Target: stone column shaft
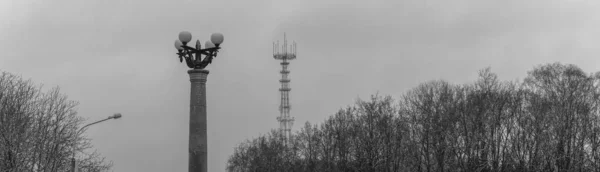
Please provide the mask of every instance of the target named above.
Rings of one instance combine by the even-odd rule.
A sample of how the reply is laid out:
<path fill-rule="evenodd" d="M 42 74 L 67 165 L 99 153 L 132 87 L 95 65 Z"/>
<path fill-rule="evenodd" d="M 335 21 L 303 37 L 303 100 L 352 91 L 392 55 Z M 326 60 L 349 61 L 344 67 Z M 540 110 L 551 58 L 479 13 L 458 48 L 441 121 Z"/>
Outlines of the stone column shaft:
<path fill-rule="evenodd" d="M 191 87 L 190 102 L 189 146 L 189 172 L 207 172 L 207 119 L 206 96 L 206 83 L 209 72 L 208 70 L 198 69 L 192 69 L 187 71 L 190 76 Z"/>

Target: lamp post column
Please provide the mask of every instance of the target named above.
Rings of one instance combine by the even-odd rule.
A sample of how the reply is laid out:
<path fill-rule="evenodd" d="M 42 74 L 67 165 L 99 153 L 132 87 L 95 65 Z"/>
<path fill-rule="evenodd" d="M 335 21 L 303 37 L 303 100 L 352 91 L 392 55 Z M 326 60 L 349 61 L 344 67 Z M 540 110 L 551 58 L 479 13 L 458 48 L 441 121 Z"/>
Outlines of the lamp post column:
<path fill-rule="evenodd" d="M 190 76 L 191 87 L 190 102 L 190 113 L 189 136 L 189 172 L 207 172 L 207 119 L 206 96 L 206 83 L 209 72 L 208 70 L 200 69 L 192 69 L 187 71 Z"/>
<path fill-rule="evenodd" d="M 183 62 L 185 59 L 187 67 L 194 68 L 187 71 L 190 76 L 191 87 L 190 100 L 189 142 L 188 155 L 188 172 L 207 172 L 207 121 L 206 98 L 206 79 L 209 71 L 203 69 L 216 57 L 221 44 L 223 41 L 223 35 L 219 33 L 215 33 L 211 35 L 211 41 L 207 41 L 203 50 L 198 39 L 196 43 L 195 47 L 186 46 L 192 40 L 192 36 L 190 32 L 184 31 L 179 33 L 179 40 L 174 41 L 174 45 L 178 52 L 179 61 Z"/>

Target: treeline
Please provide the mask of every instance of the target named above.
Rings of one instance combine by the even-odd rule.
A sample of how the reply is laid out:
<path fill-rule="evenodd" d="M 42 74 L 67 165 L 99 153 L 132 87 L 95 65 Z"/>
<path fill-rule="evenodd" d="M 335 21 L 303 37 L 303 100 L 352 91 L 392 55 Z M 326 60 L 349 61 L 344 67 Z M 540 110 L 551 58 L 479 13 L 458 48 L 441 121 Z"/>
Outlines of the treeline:
<path fill-rule="evenodd" d="M 356 104 L 340 110 L 319 125 L 312 125 L 308 122 L 297 132 L 287 147 L 277 131 L 241 143 L 228 160 L 227 170 L 260 172 L 271 171 L 322 171 L 326 172 L 347 171 L 413 172 L 464 171 L 516 171 L 527 172 L 536 171 L 577 171 L 596 172 L 600 171 L 600 117 L 598 113 L 600 102 L 600 73 L 586 74 L 578 66 L 555 63 L 534 67 L 523 81 L 502 82 L 488 68 L 480 71 L 478 80 L 471 84 L 457 85 L 442 81 L 433 81 L 421 84 L 404 95 L 397 101 L 388 96 L 375 95 L 366 101 L 358 100 Z"/>

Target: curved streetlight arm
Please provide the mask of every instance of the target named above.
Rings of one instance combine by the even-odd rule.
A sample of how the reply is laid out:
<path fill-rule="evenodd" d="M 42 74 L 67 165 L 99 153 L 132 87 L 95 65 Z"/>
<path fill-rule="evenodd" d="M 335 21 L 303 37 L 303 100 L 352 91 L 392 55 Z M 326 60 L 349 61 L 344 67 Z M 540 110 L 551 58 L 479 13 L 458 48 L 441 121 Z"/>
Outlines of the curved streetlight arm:
<path fill-rule="evenodd" d="M 121 113 L 114 113 L 116 114 L 112 115 L 105 119 L 94 122 L 86 125 L 79 129 L 76 134 L 78 135 L 82 130 L 90 126 L 98 123 L 103 122 L 107 120 L 113 119 L 117 119 L 122 117 Z"/>
<path fill-rule="evenodd" d="M 79 129 L 80 130 L 76 133 L 80 133 L 83 129 L 87 128 L 87 127 L 92 125 L 95 124 L 105 121 L 110 119 L 112 118 L 105 118 L 107 119 L 100 120 L 86 125 Z"/>
<path fill-rule="evenodd" d="M 117 119 L 122 117 L 121 113 L 115 113 L 115 114 L 108 117 L 108 118 L 91 123 L 84 126 L 77 131 L 76 135 L 79 135 L 83 130 L 84 129 L 92 125 L 112 119 Z M 75 172 L 75 155 L 76 153 L 74 145 L 73 144 L 73 148 L 72 167 L 71 171 Z"/>
<path fill-rule="evenodd" d="M 114 113 L 116 114 L 112 115 L 105 119 L 90 123 L 86 125 L 85 125 L 78 130 L 77 131 L 76 135 L 79 135 L 79 132 L 80 134 L 82 130 L 92 125 L 103 122 L 110 119 L 118 119 L 122 117 L 121 113 Z M 75 157 L 75 151 L 73 151 L 73 157 Z M 74 147 L 73 149 L 75 149 Z"/>

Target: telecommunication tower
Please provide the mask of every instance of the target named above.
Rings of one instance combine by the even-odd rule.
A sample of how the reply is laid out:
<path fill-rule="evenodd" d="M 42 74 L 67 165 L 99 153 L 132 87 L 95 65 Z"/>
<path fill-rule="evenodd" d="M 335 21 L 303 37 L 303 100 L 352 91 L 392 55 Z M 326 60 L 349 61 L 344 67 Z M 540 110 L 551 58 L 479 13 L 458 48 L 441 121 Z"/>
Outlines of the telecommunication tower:
<path fill-rule="evenodd" d="M 294 118 L 290 116 L 290 112 L 291 106 L 290 102 L 289 93 L 291 89 L 289 84 L 291 79 L 287 77 L 290 72 L 288 69 L 289 61 L 290 61 L 296 58 L 296 44 L 294 41 L 291 46 L 288 46 L 286 36 L 284 32 L 284 40 L 283 45 L 279 45 L 279 41 L 273 43 L 273 55 L 274 59 L 283 61 L 281 63 L 282 69 L 280 72 L 282 77 L 279 81 L 281 84 L 281 88 L 279 89 L 281 102 L 279 107 L 280 115 L 277 120 L 280 124 L 280 130 L 284 137 L 288 142 L 291 135 L 291 130 L 294 120 Z"/>

